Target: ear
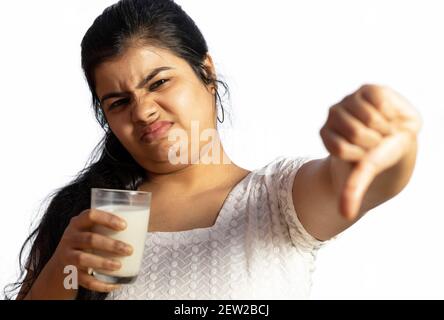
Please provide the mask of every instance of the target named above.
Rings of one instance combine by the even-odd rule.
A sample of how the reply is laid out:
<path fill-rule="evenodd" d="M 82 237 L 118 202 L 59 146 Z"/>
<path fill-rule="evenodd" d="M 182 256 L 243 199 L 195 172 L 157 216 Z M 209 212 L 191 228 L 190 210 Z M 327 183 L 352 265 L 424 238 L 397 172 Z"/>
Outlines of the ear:
<path fill-rule="evenodd" d="M 208 52 L 202 64 L 206 73 L 207 73 L 207 77 L 211 78 L 212 79 L 216 79 L 216 72 L 215 67 L 211 56 Z M 208 86 L 212 93 L 214 94 L 216 89 L 217 89 L 217 83 L 213 82 L 214 83 L 210 83 Z"/>

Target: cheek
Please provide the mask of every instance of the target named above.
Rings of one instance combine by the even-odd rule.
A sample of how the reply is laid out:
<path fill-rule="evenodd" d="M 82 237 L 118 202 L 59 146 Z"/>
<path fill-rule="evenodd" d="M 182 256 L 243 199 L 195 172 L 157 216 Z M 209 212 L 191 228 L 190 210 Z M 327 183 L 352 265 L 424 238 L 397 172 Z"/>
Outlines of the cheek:
<path fill-rule="evenodd" d="M 199 121 L 200 124 L 207 126 L 212 123 L 212 118 L 214 114 L 214 107 L 213 105 L 214 97 L 203 88 L 198 88 L 195 87 L 191 88 L 179 89 L 172 92 L 170 104 L 173 111 L 176 115 L 183 126 L 188 127 L 190 126 L 191 121 Z"/>
<path fill-rule="evenodd" d="M 116 118 L 117 119 L 109 119 L 108 123 L 109 123 L 110 128 L 114 134 L 119 140 L 127 149 L 130 148 L 133 138 L 133 131 L 132 126 L 123 121 Z"/>

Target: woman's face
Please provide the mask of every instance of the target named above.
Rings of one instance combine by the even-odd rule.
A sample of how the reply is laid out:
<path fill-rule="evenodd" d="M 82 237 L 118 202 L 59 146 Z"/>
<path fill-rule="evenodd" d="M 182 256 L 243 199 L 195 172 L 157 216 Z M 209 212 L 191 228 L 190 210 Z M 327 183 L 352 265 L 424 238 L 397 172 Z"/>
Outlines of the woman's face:
<path fill-rule="evenodd" d="M 194 127 L 199 126 L 199 135 L 204 130 L 210 128 L 215 129 L 215 109 L 214 87 L 204 85 L 191 68 L 186 61 L 174 55 L 168 50 L 150 46 L 130 47 L 121 55 L 98 66 L 94 73 L 97 95 L 100 100 L 102 108 L 111 130 L 136 161 L 149 172 L 158 173 L 166 173 L 183 168 L 186 164 L 172 165 L 168 159 L 168 149 L 177 142 L 168 140 L 168 135 L 175 129 L 183 129 L 187 133 L 189 146 L 191 145 L 191 125 L 194 120 Z M 211 59 L 207 58 L 204 63 L 213 70 Z M 191 158 L 190 150 L 190 146 L 188 152 Z"/>

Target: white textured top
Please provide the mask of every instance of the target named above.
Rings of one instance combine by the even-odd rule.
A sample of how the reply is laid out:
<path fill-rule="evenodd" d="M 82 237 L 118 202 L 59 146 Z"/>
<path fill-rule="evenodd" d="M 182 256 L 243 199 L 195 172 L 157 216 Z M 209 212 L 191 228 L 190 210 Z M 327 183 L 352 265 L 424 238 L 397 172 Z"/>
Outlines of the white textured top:
<path fill-rule="evenodd" d="M 137 279 L 133 284 L 125 285 L 109 294 L 106 299 L 305 299 L 309 296 L 316 252 L 324 242 L 319 241 L 308 234 L 297 218 L 292 199 L 292 186 L 296 172 L 309 158 L 289 158 L 279 157 L 261 169 L 253 171 L 234 187 L 226 198 L 214 225 L 208 228 L 201 228 L 177 232 L 148 232 L 141 271 Z"/>

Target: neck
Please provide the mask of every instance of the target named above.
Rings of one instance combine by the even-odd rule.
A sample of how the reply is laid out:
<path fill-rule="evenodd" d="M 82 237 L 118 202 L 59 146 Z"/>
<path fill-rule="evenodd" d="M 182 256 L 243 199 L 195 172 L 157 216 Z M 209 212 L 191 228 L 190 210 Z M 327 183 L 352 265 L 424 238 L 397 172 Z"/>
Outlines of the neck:
<path fill-rule="evenodd" d="M 163 174 L 158 174 L 149 172 L 149 180 L 145 185 L 144 189 L 166 190 L 175 194 L 190 195 L 198 194 L 206 190 L 218 187 L 225 183 L 229 183 L 230 179 L 233 179 L 233 173 L 242 171 L 244 170 L 233 163 L 230 161 L 221 162 L 216 164 L 212 163 L 206 164 L 202 163 L 190 164 L 176 171 Z M 221 155 L 226 160 L 230 160 L 222 148 Z"/>

